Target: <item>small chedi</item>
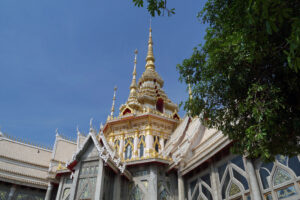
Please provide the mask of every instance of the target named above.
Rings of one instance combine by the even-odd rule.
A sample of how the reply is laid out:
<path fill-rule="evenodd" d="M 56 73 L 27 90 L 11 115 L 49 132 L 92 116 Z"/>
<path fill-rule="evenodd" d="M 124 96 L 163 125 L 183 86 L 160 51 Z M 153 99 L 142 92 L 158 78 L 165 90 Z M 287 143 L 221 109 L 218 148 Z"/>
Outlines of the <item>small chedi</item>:
<path fill-rule="evenodd" d="M 100 126 L 99 131 L 94 128 L 91 120 L 89 134 L 83 134 L 77 127 L 77 138 L 73 140 L 65 137 L 57 131 L 53 148 L 47 148 L 17 139 L 0 132 L 0 200 L 115 200 L 262 200 L 291 200 L 300 199 L 300 156 L 290 157 L 278 155 L 274 162 L 264 163 L 259 159 L 254 160 L 244 156 L 231 154 L 229 150 L 233 143 L 219 131 L 214 129 L 208 129 L 199 117 L 191 117 L 187 115 L 181 118 L 178 113 L 178 106 L 169 99 L 163 89 L 164 81 L 156 70 L 151 28 L 150 27 L 145 69 L 137 82 L 137 51 L 135 51 L 133 70 L 128 99 L 119 109 L 119 113 L 115 115 L 115 104 L 117 88 L 114 89 L 112 108 L 105 124 Z M 189 88 L 189 98 L 193 98 L 190 87 Z"/>

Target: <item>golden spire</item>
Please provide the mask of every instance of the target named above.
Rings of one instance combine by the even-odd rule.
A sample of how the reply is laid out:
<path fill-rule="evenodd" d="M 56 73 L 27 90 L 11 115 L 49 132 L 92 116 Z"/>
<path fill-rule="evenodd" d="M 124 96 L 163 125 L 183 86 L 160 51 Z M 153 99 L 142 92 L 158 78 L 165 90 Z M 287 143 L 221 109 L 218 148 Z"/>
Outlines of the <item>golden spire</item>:
<path fill-rule="evenodd" d="M 152 34 L 151 22 L 150 21 L 149 37 L 148 46 L 148 50 L 146 60 L 146 69 L 155 69 L 155 64 L 154 66 L 155 59 L 153 53 L 153 49 Z"/>
<path fill-rule="evenodd" d="M 133 75 L 132 80 L 132 82 L 130 86 L 130 95 L 132 92 L 136 92 L 137 87 L 136 80 L 136 72 L 137 56 L 138 53 L 137 48 L 134 53 L 135 53 L 134 64 L 134 69 L 132 75 Z"/>
<path fill-rule="evenodd" d="M 114 90 L 113 103 L 112 102 L 111 115 L 110 115 L 112 119 L 114 115 L 114 110 L 116 97 L 116 93 L 117 87 L 115 87 Z"/>

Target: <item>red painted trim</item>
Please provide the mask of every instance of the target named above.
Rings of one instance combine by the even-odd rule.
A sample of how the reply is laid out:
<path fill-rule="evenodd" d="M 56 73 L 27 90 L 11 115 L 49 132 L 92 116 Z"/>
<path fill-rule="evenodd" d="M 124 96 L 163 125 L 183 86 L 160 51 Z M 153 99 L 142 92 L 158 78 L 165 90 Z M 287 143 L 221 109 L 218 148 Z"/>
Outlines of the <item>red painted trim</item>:
<path fill-rule="evenodd" d="M 76 167 L 77 162 L 78 164 L 77 160 L 74 160 L 74 161 L 66 167 L 70 170 L 72 170 L 75 165 Z"/>

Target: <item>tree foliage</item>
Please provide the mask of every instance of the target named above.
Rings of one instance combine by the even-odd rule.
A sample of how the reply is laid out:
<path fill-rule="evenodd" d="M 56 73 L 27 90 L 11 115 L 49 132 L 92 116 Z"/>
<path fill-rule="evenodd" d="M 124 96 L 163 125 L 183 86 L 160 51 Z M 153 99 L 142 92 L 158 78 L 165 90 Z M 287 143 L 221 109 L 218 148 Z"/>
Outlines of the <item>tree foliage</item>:
<path fill-rule="evenodd" d="M 154 17 L 156 13 L 159 16 L 165 13 L 166 12 L 168 16 L 175 14 L 175 10 L 174 8 L 170 9 L 168 9 L 166 5 L 167 5 L 167 1 L 165 0 L 147 0 L 147 8 L 148 12 L 152 15 L 150 16 Z M 144 0 L 133 0 L 135 6 L 142 7 L 144 6 Z"/>
<path fill-rule="evenodd" d="M 177 66 L 180 74 L 180 80 L 192 85 L 193 98 L 185 103 L 184 108 L 194 116 L 199 115 L 207 126 L 219 129 L 234 142 L 233 153 L 246 154 L 253 158 L 260 157 L 266 161 L 274 159 L 274 155 L 281 154 L 292 156 L 300 153 L 300 57 L 300 1 L 296 0 L 208 0 L 203 10 L 199 13 L 198 18 L 209 25 L 205 38 L 205 44 L 194 49 L 192 56 Z"/>

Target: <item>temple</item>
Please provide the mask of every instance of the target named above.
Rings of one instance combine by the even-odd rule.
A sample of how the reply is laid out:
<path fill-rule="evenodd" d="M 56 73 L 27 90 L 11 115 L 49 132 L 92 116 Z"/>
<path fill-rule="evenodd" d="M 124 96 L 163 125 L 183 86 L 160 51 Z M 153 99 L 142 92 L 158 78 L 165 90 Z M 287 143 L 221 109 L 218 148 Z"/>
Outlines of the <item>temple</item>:
<path fill-rule="evenodd" d="M 136 49 L 133 65 L 132 81 L 129 87 L 129 93 L 127 101 L 119 107 L 119 112 L 115 114 L 115 104 L 117 88 L 114 88 L 112 107 L 105 124 L 96 131 L 91 120 L 88 134 L 84 134 L 77 129 L 77 140 L 69 140 L 57 132 L 54 146 L 50 149 L 19 140 L 0 132 L 0 200 L 115 200 L 252 200 L 275 200 L 279 199 L 290 200 L 300 199 L 300 156 L 290 157 L 278 155 L 274 162 L 264 163 L 259 159 L 253 160 L 244 155 L 234 155 L 229 151 L 232 143 L 221 131 L 207 128 L 198 117 L 191 117 L 187 115 L 181 118 L 178 113 L 178 107 L 167 95 L 163 89 L 164 81 L 156 70 L 151 28 L 150 27 L 145 69 L 137 82 L 137 53 Z M 189 87 L 189 98 L 193 98 L 190 86 Z"/>

